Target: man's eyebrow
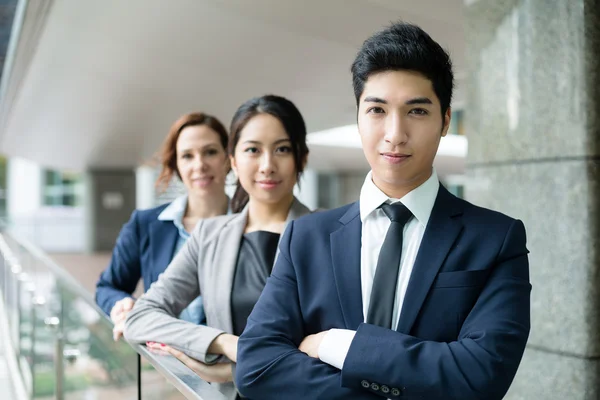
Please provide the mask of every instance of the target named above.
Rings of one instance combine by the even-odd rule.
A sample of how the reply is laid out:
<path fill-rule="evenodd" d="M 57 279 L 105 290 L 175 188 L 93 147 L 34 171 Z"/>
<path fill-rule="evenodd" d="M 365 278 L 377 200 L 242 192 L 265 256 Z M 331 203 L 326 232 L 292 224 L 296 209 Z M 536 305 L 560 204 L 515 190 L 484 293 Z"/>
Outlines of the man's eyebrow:
<path fill-rule="evenodd" d="M 426 97 L 418 97 L 409 100 L 405 102 L 406 105 L 423 104 L 433 104 L 432 100 Z"/>
<path fill-rule="evenodd" d="M 376 103 L 387 104 L 387 101 L 381 98 L 380 98 L 373 96 L 369 96 L 364 98 L 363 102 L 372 102 Z"/>
<path fill-rule="evenodd" d="M 404 105 L 426 104 L 433 104 L 432 100 L 426 97 L 418 97 L 407 100 Z M 369 96 L 364 98 L 363 102 L 370 102 L 384 104 L 388 104 L 387 100 L 374 96 Z"/>

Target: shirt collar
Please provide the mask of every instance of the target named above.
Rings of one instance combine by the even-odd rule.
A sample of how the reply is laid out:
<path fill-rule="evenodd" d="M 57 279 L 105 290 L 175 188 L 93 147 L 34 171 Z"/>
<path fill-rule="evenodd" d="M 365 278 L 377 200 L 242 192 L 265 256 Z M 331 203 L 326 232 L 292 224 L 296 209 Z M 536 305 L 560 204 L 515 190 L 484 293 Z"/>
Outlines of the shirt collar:
<path fill-rule="evenodd" d="M 183 223 L 183 219 L 186 210 L 188 199 L 188 195 L 183 195 L 178 197 L 169 204 L 159 215 L 157 220 L 168 221 L 172 221 L 178 229 L 182 235 L 182 236 L 186 236 L 188 234 L 184 227 Z M 228 208 L 227 215 L 232 214 L 231 205 L 231 201 L 228 201 Z"/>
<path fill-rule="evenodd" d="M 426 227 L 432 211 L 439 188 L 439 182 L 437 174 L 434 168 L 431 177 L 418 187 L 414 189 L 399 200 L 390 198 L 375 185 L 372 180 L 372 172 L 368 173 L 362 186 L 359 201 L 361 222 L 364 222 L 367 217 L 377 209 L 385 202 L 392 203 L 399 201 L 403 203 L 423 226 Z"/>
<path fill-rule="evenodd" d="M 158 216 L 158 220 L 167 221 L 172 221 L 175 226 L 178 230 L 181 237 L 185 238 L 189 237 L 189 233 L 185 229 L 183 222 L 183 218 L 186 210 L 187 204 L 187 195 L 182 195 L 171 202 Z"/>
<path fill-rule="evenodd" d="M 173 221 L 177 220 L 181 222 L 187 206 L 187 195 L 182 195 L 171 202 L 158 216 L 158 220 L 167 221 Z"/>

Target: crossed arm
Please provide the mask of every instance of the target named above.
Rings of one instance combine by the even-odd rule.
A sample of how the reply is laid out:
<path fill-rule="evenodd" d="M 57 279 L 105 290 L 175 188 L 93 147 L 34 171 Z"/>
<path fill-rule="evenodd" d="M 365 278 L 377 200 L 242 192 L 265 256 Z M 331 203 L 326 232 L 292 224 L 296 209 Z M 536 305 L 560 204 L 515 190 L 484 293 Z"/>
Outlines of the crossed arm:
<path fill-rule="evenodd" d="M 304 323 L 294 265 L 289 251 L 293 236 L 293 223 L 288 229 L 281 242 L 281 252 L 271 278 L 253 311 L 238 346 L 238 365 L 235 379 L 241 393 L 250 398 L 273 399 L 284 397 L 291 399 L 317 398 L 336 399 L 372 399 L 392 396 L 361 387 L 364 380 L 402 389 L 404 398 L 443 399 L 501 399 L 508 389 L 516 372 L 527 340 L 529 329 L 529 301 L 530 289 L 524 227 L 520 221 L 514 221 L 507 231 L 505 239 L 490 276 L 477 301 L 463 325 L 457 341 L 447 343 L 428 341 L 394 331 L 361 323 L 354 337 L 341 371 L 298 350 L 305 336 Z M 303 248 L 298 243 L 293 248 Z"/>

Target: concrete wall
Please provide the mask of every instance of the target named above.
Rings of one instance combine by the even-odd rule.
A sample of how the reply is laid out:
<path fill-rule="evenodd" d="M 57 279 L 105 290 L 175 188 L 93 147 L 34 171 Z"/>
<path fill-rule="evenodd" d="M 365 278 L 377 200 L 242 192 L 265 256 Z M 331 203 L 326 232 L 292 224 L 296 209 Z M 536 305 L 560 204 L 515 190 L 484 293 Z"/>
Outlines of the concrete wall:
<path fill-rule="evenodd" d="M 524 221 L 527 231 L 532 286 L 532 329 L 524 359 L 507 399 L 576 399 L 595 400 L 600 398 L 600 319 L 599 230 L 600 170 L 599 166 L 600 124 L 600 6 L 597 0 L 481 0 L 466 2 L 466 34 L 468 53 L 467 131 L 469 136 L 467 199 L 477 204 L 499 210 Z"/>

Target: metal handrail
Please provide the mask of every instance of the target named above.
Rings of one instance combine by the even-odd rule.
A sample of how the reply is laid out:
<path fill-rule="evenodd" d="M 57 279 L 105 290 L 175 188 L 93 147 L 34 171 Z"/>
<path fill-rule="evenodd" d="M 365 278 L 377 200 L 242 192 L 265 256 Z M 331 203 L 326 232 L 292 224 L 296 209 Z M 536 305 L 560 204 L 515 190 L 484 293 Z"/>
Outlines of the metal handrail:
<path fill-rule="evenodd" d="M 210 400 L 226 400 L 226 397 L 209 383 L 201 379 L 196 373 L 170 354 L 158 354 L 149 350 L 144 346 L 136 344 L 131 345 L 138 353 L 152 364 L 156 370 L 160 372 L 177 390 L 189 399 Z"/>
<path fill-rule="evenodd" d="M 144 357 L 168 382 L 188 399 L 195 400 L 226 400 L 225 396 L 207 382 L 203 380 L 193 371 L 174 357 L 168 354 L 158 354 L 150 351 L 144 346 L 138 344 L 128 343 L 135 352 L 139 355 L 137 377 L 139 387 L 141 382 L 140 361 L 139 357 Z M 0 254 L 5 258 L 18 267 L 18 260 L 14 255 L 4 237 L 8 237 L 47 268 L 57 281 L 61 285 L 79 297 L 100 316 L 112 325 L 112 321 L 96 303 L 92 295 L 86 290 L 67 272 L 35 246 L 11 233 L 5 231 L 0 234 Z M 56 356 L 60 365 L 65 355 L 63 350 L 64 344 L 62 337 L 58 334 Z M 60 325 L 60 319 L 46 321 L 48 326 Z M 56 368 L 57 375 L 61 374 L 61 368 Z M 60 393 L 57 393 L 57 398 L 61 399 Z M 141 393 L 138 393 L 138 398 L 141 398 Z"/>

